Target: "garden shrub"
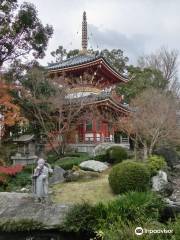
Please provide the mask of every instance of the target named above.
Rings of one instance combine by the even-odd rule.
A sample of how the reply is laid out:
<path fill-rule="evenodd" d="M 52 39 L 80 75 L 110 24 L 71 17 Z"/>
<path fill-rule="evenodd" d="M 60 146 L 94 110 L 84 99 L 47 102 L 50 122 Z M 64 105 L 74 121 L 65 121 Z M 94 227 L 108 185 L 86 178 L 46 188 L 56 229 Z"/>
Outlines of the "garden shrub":
<path fill-rule="evenodd" d="M 128 158 L 128 156 L 127 151 L 123 148 L 119 146 L 113 146 L 109 148 L 109 150 L 108 148 L 106 152 L 107 156 L 107 160 L 108 162 L 113 164 L 114 163 L 119 163 Z"/>
<path fill-rule="evenodd" d="M 167 226 L 157 221 L 148 221 L 148 218 L 146 221 L 137 223 L 131 222 L 129 221 L 126 223 L 120 219 L 118 221 L 113 224 L 108 228 L 106 228 L 102 230 L 103 234 L 103 240 L 127 240 L 125 239 L 132 240 L 140 240 L 138 239 L 145 240 L 174 240 L 177 238 L 171 238 L 172 236 L 173 235 L 168 233 L 158 234 L 142 234 L 141 236 L 137 236 L 135 233 L 135 229 L 139 226 L 143 228 L 144 229 L 158 229 L 162 230 L 165 229 L 169 229 Z"/>
<path fill-rule="evenodd" d="M 25 172 L 20 172 L 22 173 L 17 174 L 14 179 L 11 180 L 15 182 L 13 183 L 17 186 L 24 187 L 27 185 L 31 185 L 32 183 L 32 179 L 30 174 Z"/>
<path fill-rule="evenodd" d="M 176 151 L 174 149 L 166 147 L 161 147 L 159 148 L 154 152 L 155 154 L 163 157 L 167 163 L 167 164 L 170 168 L 174 168 L 172 167 L 180 162 L 180 157 Z"/>
<path fill-rule="evenodd" d="M 57 154 L 55 152 L 51 151 L 47 153 L 47 161 L 50 165 L 51 164 L 55 163 L 58 159 L 59 158 Z"/>
<path fill-rule="evenodd" d="M 108 203 L 100 203 L 95 205 L 91 205 L 87 203 L 80 204 L 76 205 L 71 208 L 66 216 L 64 223 L 60 226 L 60 230 L 67 232 L 83 233 L 90 238 L 91 237 L 95 236 L 97 237 L 92 239 L 100 239 L 96 236 L 104 236 L 103 240 L 104 239 L 134 239 L 132 238 L 126 238 L 129 231 L 134 233 L 135 226 L 140 226 L 149 221 L 150 224 L 156 223 L 161 224 L 157 222 L 159 216 L 158 214 L 160 209 L 163 208 L 163 204 L 162 200 L 156 193 L 150 192 L 129 192 L 120 196 L 115 200 Z M 120 230 L 122 234 L 118 234 Z M 124 226 L 124 231 L 121 231 L 123 228 Z M 144 225 L 148 228 L 148 225 Z M 83 237 L 78 239 L 84 239 Z M 113 232 L 116 233 L 114 236 Z M 112 226 L 116 226 L 115 228 Z M 121 238 L 117 237 L 121 236 Z"/>
<path fill-rule="evenodd" d="M 102 155 L 98 155 L 94 157 L 94 160 L 102 162 L 107 162 L 108 161 L 108 157 L 107 154 L 100 154 Z"/>
<path fill-rule="evenodd" d="M 66 216 L 66 218 L 64 222 L 60 227 L 60 230 L 67 232 L 73 232 L 81 234 L 85 234 L 89 236 L 92 236 L 96 228 L 96 227 L 98 220 L 96 215 L 94 206 L 91 205 L 87 203 L 82 203 L 84 204 L 78 204 L 76 205 L 72 208 L 70 210 Z"/>
<path fill-rule="evenodd" d="M 13 191 L 26 186 L 27 185 L 31 185 L 32 181 L 32 177 L 31 179 L 32 173 L 32 165 L 31 168 L 31 173 L 29 166 L 25 166 L 25 167 L 21 165 L 16 165 L 12 166 L 0 167 L 0 183 L 1 187 L 0 191 Z"/>
<path fill-rule="evenodd" d="M 123 193 L 129 191 L 142 191 L 146 190 L 149 185 L 150 179 L 150 174 L 148 169 L 145 165 L 145 164 L 137 162 L 131 160 L 127 160 L 113 167 L 109 175 L 109 183 L 114 193 L 117 194 Z"/>
<path fill-rule="evenodd" d="M 73 166 L 77 166 L 82 162 L 89 159 L 89 156 L 86 154 L 81 154 L 80 157 L 66 157 L 62 158 L 57 161 L 56 161 L 54 165 L 60 166 L 61 167 L 65 170 L 68 170 L 72 169 Z"/>
<path fill-rule="evenodd" d="M 147 161 L 148 166 L 151 176 L 156 175 L 158 171 L 165 168 L 166 166 L 166 162 L 162 156 L 153 155 L 149 157 Z"/>
<path fill-rule="evenodd" d="M 127 192 L 119 196 L 116 200 L 109 202 L 108 207 L 108 212 L 111 216 L 115 216 L 117 217 L 111 220 L 116 221 L 118 216 L 121 216 L 121 218 L 124 222 L 129 221 L 135 222 L 139 220 L 143 221 L 148 218 L 149 219 L 158 219 L 160 211 L 164 208 L 164 204 L 161 197 L 159 196 L 155 193 L 149 191 L 147 192 Z"/>

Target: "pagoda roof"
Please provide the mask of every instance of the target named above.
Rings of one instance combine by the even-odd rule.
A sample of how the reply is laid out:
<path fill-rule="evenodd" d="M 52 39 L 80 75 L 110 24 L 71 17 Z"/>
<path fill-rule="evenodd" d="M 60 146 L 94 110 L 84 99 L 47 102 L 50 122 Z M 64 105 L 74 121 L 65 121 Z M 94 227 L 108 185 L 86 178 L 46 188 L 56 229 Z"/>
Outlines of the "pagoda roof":
<path fill-rule="evenodd" d="M 113 109 L 117 111 L 117 110 L 123 113 L 127 114 L 131 112 L 131 109 L 130 109 L 128 104 L 124 104 L 120 102 L 115 101 L 111 96 L 111 95 L 112 94 L 103 92 L 97 95 L 95 94 L 88 95 L 90 96 L 75 98 L 74 101 L 76 104 L 80 104 L 78 103 L 84 102 L 84 106 L 95 104 L 98 105 L 105 105 L 113 108 Z M 85 100 L 83 102 L 83 97 Z M 73 101 L 72 99 L 71 101 Z"/>
<path fill-rule="evenodd" d="M 49 64 L 49 67 L 48 65 L 47 70 L 50 72 L 54 72 L 58 71 L 59 72 L 75 70 L 81 68 L 85 68 L 92 65 L 101 64 L 99 63 L 103 64 L 103 66 L 117 78 L 124 82 L 127 82 L 128 80 L 127 76 L 125 76 L 117 71 L 115 68 L 110 65 L 110 64 L 103 56 L 99 55 L 82 54 L 78 54 L 80 55 L 77 55 L 62 61 L 57 63 Z"/>
<path fill-rule="evenodd" d="M 92 55 L 80 54 L 82 55 L 77 55 L 57 63 L 49 64 L 48 69 L 48 70 L 61 69 L 69 67 L 78 65 L 91 62 L 92 61 L 99 59 L 99 56 Z"/>

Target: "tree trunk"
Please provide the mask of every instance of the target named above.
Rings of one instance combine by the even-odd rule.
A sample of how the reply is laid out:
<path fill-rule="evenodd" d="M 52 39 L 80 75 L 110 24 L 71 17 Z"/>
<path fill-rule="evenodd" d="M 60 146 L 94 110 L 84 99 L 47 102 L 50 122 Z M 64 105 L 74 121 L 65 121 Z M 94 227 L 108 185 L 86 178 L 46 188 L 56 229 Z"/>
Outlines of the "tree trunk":
<path fill-rule="evenodd" d="M 137 138 L 136 136 L 134 143 L 134 155 L 136 161 L 137 159 L 137 146 L 138 146 L 137 142 Z"/>
<path fill-rule="evenodd" d="M 153 149 L 151 146 L 149 150 L 149 155 L 152 155 Z"/>
<path fill-rule="evenodd" d="M 148 149 L 146 144 L 145 143 L 143 150 L 144 151 L 143 160 L 146 160 L 148 157 Z"/>

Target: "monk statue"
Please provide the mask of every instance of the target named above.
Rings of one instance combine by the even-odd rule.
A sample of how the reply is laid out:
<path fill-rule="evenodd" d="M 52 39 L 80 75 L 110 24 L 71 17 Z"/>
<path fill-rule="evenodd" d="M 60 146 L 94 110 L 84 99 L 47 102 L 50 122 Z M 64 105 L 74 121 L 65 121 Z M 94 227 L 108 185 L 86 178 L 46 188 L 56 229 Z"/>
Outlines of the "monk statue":
<path fill-rule="evenodd" d="M 41 158 L 37 161 L 37 166 L 34 171 L 33 178 L 33 193 L 36 202 L 46 202 L 48 199 L 48 177 L 49 173 L 52 173 L 53 171 L 49 164 L 45 163 L 45 160 Z"/>

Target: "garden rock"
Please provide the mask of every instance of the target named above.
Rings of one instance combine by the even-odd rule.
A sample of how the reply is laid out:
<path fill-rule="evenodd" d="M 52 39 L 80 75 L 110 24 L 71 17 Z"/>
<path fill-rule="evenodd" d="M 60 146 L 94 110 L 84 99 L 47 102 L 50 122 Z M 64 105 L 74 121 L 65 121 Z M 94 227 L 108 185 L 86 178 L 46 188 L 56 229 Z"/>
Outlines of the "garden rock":
<path fill-rule="evenodd" d="M 110 148 L 111 147 L 117 146 L 115 147 L 119 146 L 124 147 L 126 149 L 128 149 L 128 145 L 126 148 L 126 145 L 124 145 L 113 143 L 100 143 L 102 144 L 98 144 L 95 148 L 94 150 L 94 154 L 95 156 L 100 155 L 102 155 L 106 153 L 106 150 Z"/>
<path fill-rule="evenodd" d="M 165 198 L 164 200 L 166 204 L 166 205 L 160 212 L 160 222 L 166 223 L 167 222 L 171 219 L 171 220 L 176 218 L 177 216 L 180 212 L 180 202 L 176 202 L 172 201 L 168 198 Z"/>
<path fill-rule="evenodd" d="M 166 197 L 171 195 L 173 191 L 172 183 L 168 182 L 167 173 L 163 171 L 160 170 L 156 176 L 152 177 L 152 190 L 156 192 L 158 192 L 165 196 L 166 196 Z"/>
<path fill-rule="evenodd" d="M 55 228 L 64 221 L 66 214 L 68 211 L 71 205 L 43 203 L 45 204 L 35 202 L 31 195 L 32 194 L 22 193 L 15 193 L 1 192 L 0 195 L 0 216 L 1 222 L 13 221 L 17 221 L 17 222 L 25 219 L 27 220 L 31 220 L 39 222 L 45 225 L 47 229 L 50 229 Z"/>
<path fill-rule="evenodd" d="M 107 163 L 103 163 L 98 161 L 93 160 L 90 160 L 82 162 L 79 166 L 81 166 L 79 167 L 85 170 L 88 170 L 97 172 L 101 172 L 107 169 L 108 169 L 108 165 Z"/>
<path fill-rule="evenodd" d="M 49 184 L 51 185 L 63 182 L 65 181 L 64 174 L 65 174 L 65 170 L 62 168 L 58 166 L 55 166 L 53 173 L 53 174 L 49 179 Z"/>

